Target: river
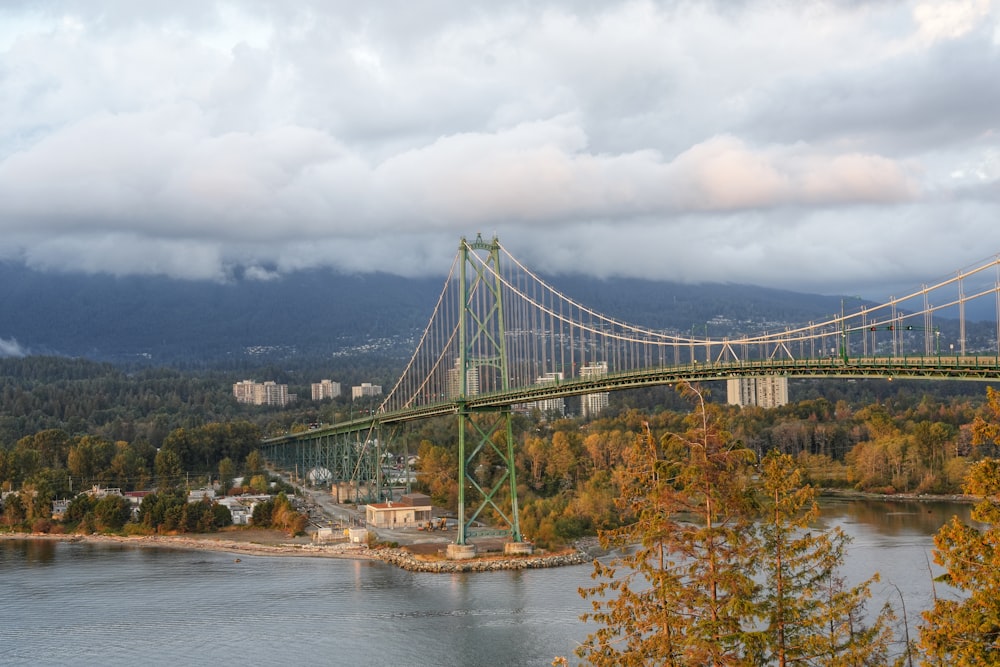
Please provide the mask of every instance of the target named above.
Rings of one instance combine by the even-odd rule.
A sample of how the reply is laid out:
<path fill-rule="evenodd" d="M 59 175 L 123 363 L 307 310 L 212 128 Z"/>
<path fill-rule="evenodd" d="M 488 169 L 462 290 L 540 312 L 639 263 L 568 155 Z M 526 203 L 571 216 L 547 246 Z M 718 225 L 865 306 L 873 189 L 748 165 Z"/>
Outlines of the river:
<path fill-rule="evenodd" d="M 540 570 L 447 575 L 406 572 L 376 561 L 297 557 L 265 557 L 100 543 L 0 540 L 0 663 L 7 665 L 130 665 L 245 664 L 455 666 L 549 665 L 556 655 L 573 658 L 573 649 L 591 630 L 577 619 L 589 607 L 576 590 L 591 583 L 589 565 Z M 955 503 L 823 499 L 822 525 L 840 525 L 853 539 L 843 574 L 853 582 L 879 571 L 883 580 L 873 586 L 873 608 L 888 600 L 899 610 L 900 594 L 905 601 L 911 636 L 915 636 L 920 610 L 930 606 L 933 598 L 932 534 L 955 513 L 967 519 L 969 506 Z"/>

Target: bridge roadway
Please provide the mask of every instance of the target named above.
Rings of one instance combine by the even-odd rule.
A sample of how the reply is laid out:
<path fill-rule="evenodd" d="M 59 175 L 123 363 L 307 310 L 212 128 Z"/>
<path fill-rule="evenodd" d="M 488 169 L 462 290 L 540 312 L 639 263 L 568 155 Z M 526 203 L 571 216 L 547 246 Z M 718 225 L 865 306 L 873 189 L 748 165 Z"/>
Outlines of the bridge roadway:
<path fill-rule="evenodd" d="M 828 358 L 812 359 L 782 359 L 701 363 L 637 370 L 583 379 L 573 378 L 555 383 L 469 396 L 464 401 L 465 410 L 490 410 L 548 399 L 662 385 L 683 381 L 721 381 L 731 378 L 765 376 L 853 378 L 868 377 L 981 381 L 1000 381 L 1000 355 L 933 355 L 925 356 Z M 288 434 L 263 440 L 263 444 L 274 445 L 327 436 L 368 431 L 378 425 L 398 424 L 438 416 L 457 414 L 464 402 L 453 399 L 407 409 L 380 413 L 302 432 Z"/>

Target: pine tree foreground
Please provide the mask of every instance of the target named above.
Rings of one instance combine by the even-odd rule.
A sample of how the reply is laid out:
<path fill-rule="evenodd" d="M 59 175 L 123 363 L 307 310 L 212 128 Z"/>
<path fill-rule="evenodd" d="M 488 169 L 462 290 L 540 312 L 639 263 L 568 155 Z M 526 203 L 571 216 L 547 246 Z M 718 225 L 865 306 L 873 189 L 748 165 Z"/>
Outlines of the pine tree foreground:
<path fill-rule="evenodd" d="M 967 494 L 982 497 L 971 513 L 972 520 L 985 524 L 982 529 L 967 525 L 955 517 L 935 535 L 935 562 L 948 570 L 940 579 L 961 591 L 967 596 L 960 600 L 936 598 L 933 609 L 923 612 L 924 623 L 920 632 L 920 646 L 928 658 L 928 664 L 952 667 L 978 667 L 1000 664 L 1000 460 L 984 459 L 970 467 L 965 488 Z"/>
<path fill-rule="evenodd" d="M 838 574 L 849 538 L 840 531 L 820 532 L 807 530 L 817 511 L 814 490 L 804 485 L 791 457 L 775 453 L 760 462 L 722 429 L 718 406 L 708 403 L 699 388 L 683 383 L 677 390 L 695 406 L 684 422 L 684 434 L 668 434 L 657 442 L 648 430 L 628 451 L 616 483 L 620 489 L 617 508 L 630 520 L 625 526 L 600 533 L 601 547 L 622 552 L 608 563 L 595 562 L 595 586 L 579 589 L 582 596 L 591 600 L 593 611 L 582 617 L 601 626 L 577 650 L 578 656 L 596 665 L 852 665 L 886 665 L 892 614 L 886 606 L 867 626 L 862 620 L 871 580 L 847 589 Z"/>

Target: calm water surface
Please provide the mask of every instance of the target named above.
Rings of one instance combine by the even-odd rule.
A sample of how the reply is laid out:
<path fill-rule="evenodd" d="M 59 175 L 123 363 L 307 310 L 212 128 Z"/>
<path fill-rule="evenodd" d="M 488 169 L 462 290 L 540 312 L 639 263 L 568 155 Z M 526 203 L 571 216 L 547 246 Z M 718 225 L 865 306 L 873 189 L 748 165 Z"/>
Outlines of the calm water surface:
<path fill-rule="evenodd" d="M 0 540 L 0 665 L 109 665 L 264 664 L 275 661 L 301 665 L 549 665 L 555 655 L 573 656 L 573 649 L 591 630 L 577 619 L 589 607 L 576 590 L 590 584 L 590 565 L 533 571 L 444 575 L 410 573 L 379 563 L 318 558 L 233 556 L 229 554 L 114 545 Z M 854 538 L 844 575 L 853 582 L 879 571 L 883 580 L 874 586 L 873 607 L 888 599 L 898 610 L 901 593 L 914 634 L 920 611 L 932 601 L 932 536 L 954 513 L 967 518 L 969 506 L 946 503 L 836 501 L 824 501 L 822 522 L 827 526 L 839 525 Z"/>

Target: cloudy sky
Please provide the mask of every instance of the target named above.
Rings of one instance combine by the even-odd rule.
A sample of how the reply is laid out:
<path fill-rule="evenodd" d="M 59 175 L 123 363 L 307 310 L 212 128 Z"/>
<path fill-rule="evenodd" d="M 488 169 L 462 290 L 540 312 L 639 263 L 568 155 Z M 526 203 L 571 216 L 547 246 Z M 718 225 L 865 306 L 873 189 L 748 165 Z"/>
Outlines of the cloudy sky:
<path fill-rule="evenodd" d="M 1000 253 L 1000 0 L 906 1 L 719 0 L 715 2 L 427 0 L 420 2 L 264 1 L 4 0 L 0 5 L 0 257 L 44 270 L 156 274 L 223 281 L 238 267 L 260 280 L 310 266 L 444 275 L 463 236 L 496 235 L 512 253 L 535 270 L 692 281 L 730 281 L 830 293 L 884 294 L 883 286 L 919 286 Z"/>

